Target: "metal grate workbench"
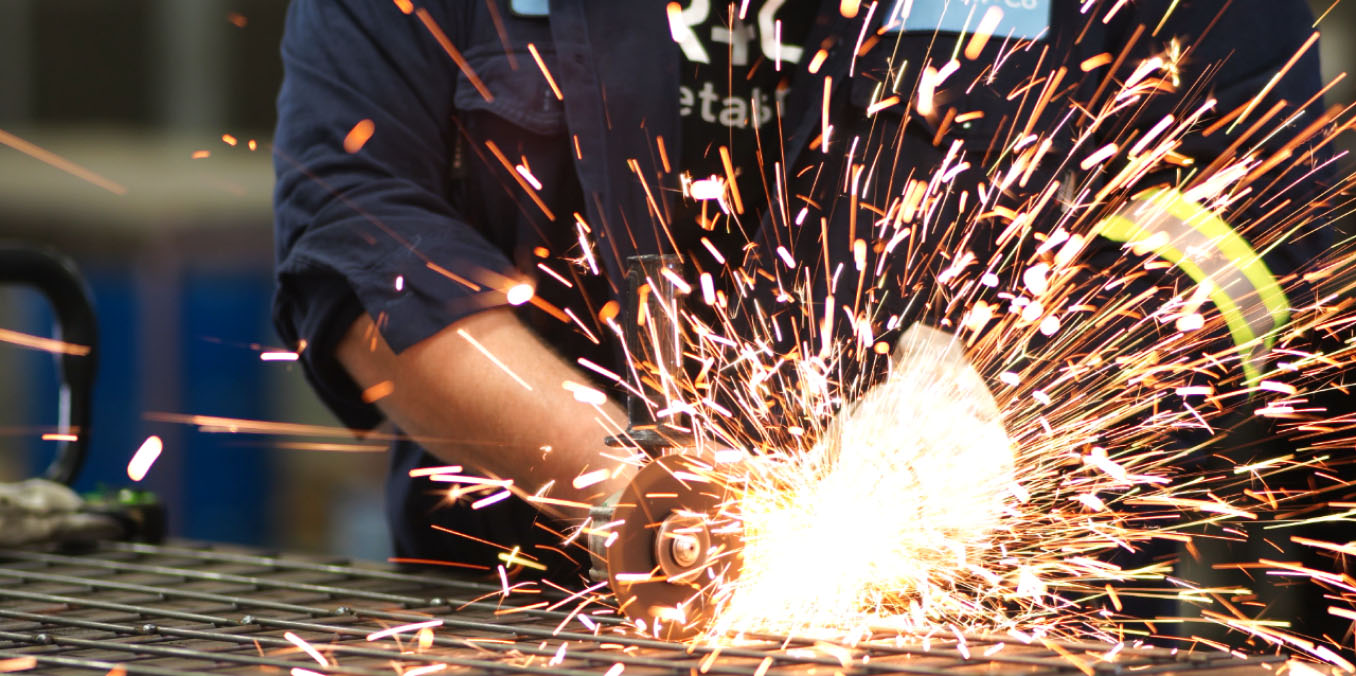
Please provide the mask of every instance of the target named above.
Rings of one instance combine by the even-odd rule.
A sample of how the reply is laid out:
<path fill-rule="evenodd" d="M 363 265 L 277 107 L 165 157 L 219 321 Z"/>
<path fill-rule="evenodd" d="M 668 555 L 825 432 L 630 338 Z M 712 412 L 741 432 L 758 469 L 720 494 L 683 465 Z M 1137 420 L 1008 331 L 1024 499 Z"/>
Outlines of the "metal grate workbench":
<path fill-rule="evenodd" d="M 963 652 L 954 643 L 934 640 L 929 646 L 870 645 L 832 655 L 805 642 L 771 637 L 736 647 L 696 648 L 644 639 L 620 632 L 618 619 L 594 603 L 580 621 L 577 600 L 548 588 L 535 596 L 514 595 L 501 603 L 500 586 L 439 575 L 403 573 L 391 566 L 262 553 L 246 549 L 111 543 L 77 555 L 21 550 L 0 550 L 0 669 L 46 674 L 126 673 L 151 675 L 270 673 L 416 674 L 443 673 L 670 675 L 698 674 L 755 676 L 787 670 L 808 674 L 952 674 L 962 672 L 1080 676 L 1080 668 L 1050 648 L 974 638 Z M 1082 665 L 1100 674 L 1226 673 L 1269 674 L 1283 658 L 1269 656 L 1240 659 L 1219 652 L 1124 649 L 1114 662 L 1097 662 L 1090 655 L 1107 651 L 1104 645 L 1060 644 L 1060 651 L 1087 658 Z M 367 636 L 383 628 L 441 619 L 430 644 L 418 646 L 412 632 L 368 642 Z M 319 651 L 327 667 L 286 636 L 290 633 Z"/>

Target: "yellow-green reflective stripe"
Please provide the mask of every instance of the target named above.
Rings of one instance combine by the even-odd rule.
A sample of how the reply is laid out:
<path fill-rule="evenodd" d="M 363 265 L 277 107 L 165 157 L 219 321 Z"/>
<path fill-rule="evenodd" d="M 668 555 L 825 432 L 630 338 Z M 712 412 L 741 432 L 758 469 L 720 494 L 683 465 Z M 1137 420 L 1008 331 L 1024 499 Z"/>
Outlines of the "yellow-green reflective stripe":
<path fill-rule="evenodd" d="M 1260 379 L 1268 343 L 1258 344 L 1253 328 L 1233 298 L 1211 279 L 1211 275 L 1173 246 L 1165 243 L 1154 247 L 1152 253 L 1170 262 L 1184 272 L 1198 284 L 1209 282 L 1212 286 L 1208 296 L 1225 320 L 1233 341 L 1240 355 L 1245 378 L 1250 383 Z M 1123 215 L 1114 215 L 1101 224 L 1096 233 L 1118 242 L 1143 241 L 1153 234 Z"/>
<path fill-rule="evenodd" d="M 1190 200 L 1176 190 L 1162 190 L 1151 194 L 1146 201 L 1164 204 L 1169 213 L 1185 222 L 1198 232 L 1211 239 L 1227 259 L 1247 276 L 1259 298 L 1271 314 L 1276 329 L 1284 326 L 1289 320 L 1289 302 L 1280 285 L 1259 254 L 1230 226 L 1211 211 Z"/>
<path fill-rule="evenodd" d="M 1197 283 L 1210 283 L 1208 296 L 1224 318 L 1242 358 L 1244 370 L 1249 382 L 1258 379 L 1267 353 L 1274 341 L 1274 333 L 1289 320 L 1289 303 L 1279 283 L 1256 251 L 1224 221 L 1213 213 L 1174 190 L 1157 190 L 1139 199 L 1099 225 L 1096 234 L 1154 253 L 1186 272 Z"/>

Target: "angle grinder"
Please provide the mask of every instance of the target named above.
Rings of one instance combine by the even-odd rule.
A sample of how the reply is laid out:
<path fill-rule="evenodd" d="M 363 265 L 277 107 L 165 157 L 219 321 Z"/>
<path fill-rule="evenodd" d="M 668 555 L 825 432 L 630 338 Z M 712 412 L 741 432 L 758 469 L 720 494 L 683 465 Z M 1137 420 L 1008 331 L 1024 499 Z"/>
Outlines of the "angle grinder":
<path fill-rule="evenodd" d="M 681 375 L 677 303 L 680 290 L 664 278 L 683 274 L 676 256 L 642 256 L 629 260 L 624 335 L 641 383 L 628 398 L 629 427 L 625 433 L 607 440 L 613 446 L 642 449 L 651 459 L 624 489 L 591 511 L 587 533 L 594 580 L 607 581 L 625 615 L 647 634 L 664 640 L 687 640 L 702 633 L 743 569 L 745 530 L 738 503 L 750 473 L 767 470 L 754 457 L 729 462 L 702 448 L 674 417 L 660 422 L 653 411 L 680 397 L 674 383 Z M 984 501 L 1012 483 L 1014 457 L 1011 443 L 1003 428 L 999 406 L 981 376 L 967 360 L 960 340 L 946 332 L 915 323 L 901 336 L 892 353 L 889 377 L 843 410 L 825 433 L 841 446 L 858 446 L 854 438 L 872 428 L 857 429 L 862 418 L 900 415 L 893 407 L 917 405 L 916 398 L 901 398 L 901 392 L 922 393 L 947 410 L 952 421 L 963 421 L 964 435 L 890 447 L 915 449 L 910 461 L 919 471 L 942 478 L 950 493 L 975 494 L 963 511 L 918 507 L 945 524 L 959 528 L 981 528 L 997 515 L 1002 506 Z"/>
<path fill-rule="evenodd" d="M 626 344 L 638 372 L 639 388 L 628 397 L 628 430 L 606 441 L 610 446 L 641 449 L 651 459 L 624 489 L 591 510 L 588 540 L 594 580 L 606 580 L 618 600 L 620 609 L 647 634 L 666 640 L 685 640 L 702 632 L 712 611 L 712 592 L 740 571 L 742 528 L 732 512 L 730 483 L 738 474 L 700 452 L 692 435 L 672 418 L 661 422 L 654 412 L 678 396 L 676 384 L 681 375 L 678 317 L 680 293 L 664 274 L 682 276 L 681 262 L 676 256 L 650 255 L 629 258 L 621 318 Z"/>

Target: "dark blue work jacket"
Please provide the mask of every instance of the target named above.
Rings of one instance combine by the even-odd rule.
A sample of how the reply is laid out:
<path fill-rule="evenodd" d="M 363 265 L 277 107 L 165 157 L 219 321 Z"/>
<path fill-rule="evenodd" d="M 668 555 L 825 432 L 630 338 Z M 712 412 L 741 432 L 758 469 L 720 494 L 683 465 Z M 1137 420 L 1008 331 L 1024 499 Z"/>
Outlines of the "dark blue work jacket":
<path fill-rule="evenodd" d="M 317 391 L 347 425 L 366 429 L 381 420 L 331 355 L 335 343 L 361 312 L 376 317 L 387 342 L 399 353 L 469 314 L 506 303 L 502 292 L 474 283 L 487 273 L 536 277 L 534 249 L 544 247 L 555 256 L 571 251 L 576 239 L 575 212 L 590 225 L 603 276 L 576 276 L 589 305 L 580 307 L 580 293 L 547 301 L 593 311 L 615 293 L 626 256 L 662 250 L 652 210 L 672 208 L 673 191 L 651 188 L 652 204 L 640 179 L 663 173 L 656 142 L 662 136 L 670 154 L 682 147 L 678 98 L 680 61 L 662 0 L 552 0 L 548 17 L 518 17 L 506 1 L 460 0 L 424 0 L 411 15 L 389 0 L 293 0 L 281 51 L 285 69 L 275 144 L 277 281 L 274 315 L 279 334 L 293 346 L 306 341 L 302 362 Z M 1136 110 L 1137 124 L 1152 125 L 1189 97 L 1213 96 L 1221 113 L 1234 110 L 1258 92 L 1309 36 L 1312 17 L 1301 0 L 1235 0 L 1221 16 L 1219 2 L 1143 0 L 1125 4 L 1110 23 L 1099 21 L 1113 3 L 1099 0 L 1086 16 L 1080 0 L 1052 0 L 1050 31 L 1022 49 L 1007 48 L 995 78 L 981 77 L 1002 47 L 993 39 L 985 58 L 963 60 L 947 82 L 979 84 L 948 89 L 935 115 L 900 124 L 922 64 L 944 65 L 957 50 L 957 33 L 914 30 L 873 38 L 893 2 L 881 2 L 864 34 L 861 16 L 846 20 L 835 0 L 823 2 L 781 115 L 782 146 L 765 163 L 785 166 L 792 210 L 808 205 L 811 225 L 824 220 L 830 260 L 851 261 L 851 208 L 842 188 L 847 161 L 867 164 L 875 177 L 862 201 L 881 203 L 909 177 L 926 178 L 958 140 L 974 169 L 957 174 L 955 190 L 975 189 L 1016 128 L 1053 129 L 1071 112 L 1068 105 L 1035 106 L 1040 87 L 1020 88 L 1033 74 L 1067 73 L 1058 93 L 1083 102 L 1116 89 L 1108 66 L 1085 77 L 1080 65 L 1103 52 L 1117 58 L 1116 82 L 1124 79 L 1140 59 L 1166 51 L 1173 37 L 1187 50 L 1180 95 L 1154 96 Z M 397 442 L 392 453 L 387 507 L 399 556 L 494 564 L 493 551 L 428 529 L 434 523 L 504 545 L 548 543 L 554 538 L 531 526 L 532 510 L 512 500 L 479 512 L 438 504 L 441 498 L 406 478 L 411 467 L 439 463 L 410 442 Z M 776 265 L 775 247 L 785 245 L 815 276 L 829 277 L 819 237 L 792 237 L 795 226 L 776 216 L 759 228 L 751 254 Z M 1321 111 L 1316 49 L 1311 49 L 1257 108 L 1266 112 L 1275 101 L 1311 102 L 1305 121 Z M 521 315 L 569 358 L 582 354 L 615 365 L 615 354 L 595 348 L 568 326 L 531 309 Z M 1320 236 L 1272 249 L 1266 261 L 1283 276 L 1325 244 Z M 1229 136 L 1193 134 L 1177 150 L 1205 166 L 1229 144 Z M 541 183 L 540 206 L 528 199 L 495 155 L 495 148 L 513 163 L 524 160 Z M 818 148 L 826 81 L 831 83 L 827 107 L 835 129 L 827 155 Z M 882 85 L 902 93 L 906 102 L 866 116 Z M 345 150 L 345 140 L 363 119 L 372 120 L 372 136 L 357 153 Z M 564 95 L 558 100 L 529 54 L 528 43 L 535 45 Z M 934 265 L 942 259 L 923 250 L 890 265 Z M 1028 185 L 1047 186 L 1058 162 L 1038 166 Z M 1076 119 L 1052 137 L 1057 158 L 1079 124 Z M 984 113 L 961 124 L 948 124 L 946 110 Z M 828 55 L 815 75 L 806 68 L 819 48 Z M 901 82 L 887 76 L 890 61 L 907 66 Z M 982 248 L 993 233 L 977 231 L 967 246 Z M 932 252 L 951 251 L 958 241 L 937 241 Z M 460 66 L 439 41 L 444 38 L 465 63 Z M 855 284 L 849 264 L 839 286 Z M 1157 25 L 1170 5 L 1177 4 L 1166 23 Z M 1291 187 L 1302 200 L 1309 185 Z"/>

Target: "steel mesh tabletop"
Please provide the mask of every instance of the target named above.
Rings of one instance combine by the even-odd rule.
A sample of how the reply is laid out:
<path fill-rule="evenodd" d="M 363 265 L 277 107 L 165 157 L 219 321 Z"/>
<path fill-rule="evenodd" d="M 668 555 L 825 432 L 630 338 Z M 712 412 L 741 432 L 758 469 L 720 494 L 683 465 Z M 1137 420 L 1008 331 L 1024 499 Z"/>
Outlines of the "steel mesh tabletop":
<path fill-rule="evenodd" d="M 694 647 L 645 639 L 626 632 L 609 608 L 551 588 L 529 587 L 504 599 L 501 585 L 441 575 L 404 573 L 388 565 L 181 544 L 168 546 L 110 543 L 80 554 L 0 549 L 0 671 L 25 670 L 46 674 L 124 673 L 129 674 L 265 673 L 422 674 L 428 673 L 653 674 L 732 674 L 752 676 L 787 670 L 810 674 L 934 674 L 982 671 L 987 674 L 1153 674 L 1188 671 L 1270 673 L 1282 658 L 1265 656 L 1242 659 L 1219 652 L 1124 648 L 1110 661 L 1099 658 L 1109 647 L 1101 644 L 1023 644 L 1017 641 L 967 636 L 963 646 L 954 640 L 900 645 L 895 640 L 847 648 L 769 636 L 726 647 Z M 412 629 L 368 640 L 375 632 L 425 625 L 422 636 Z"/>

